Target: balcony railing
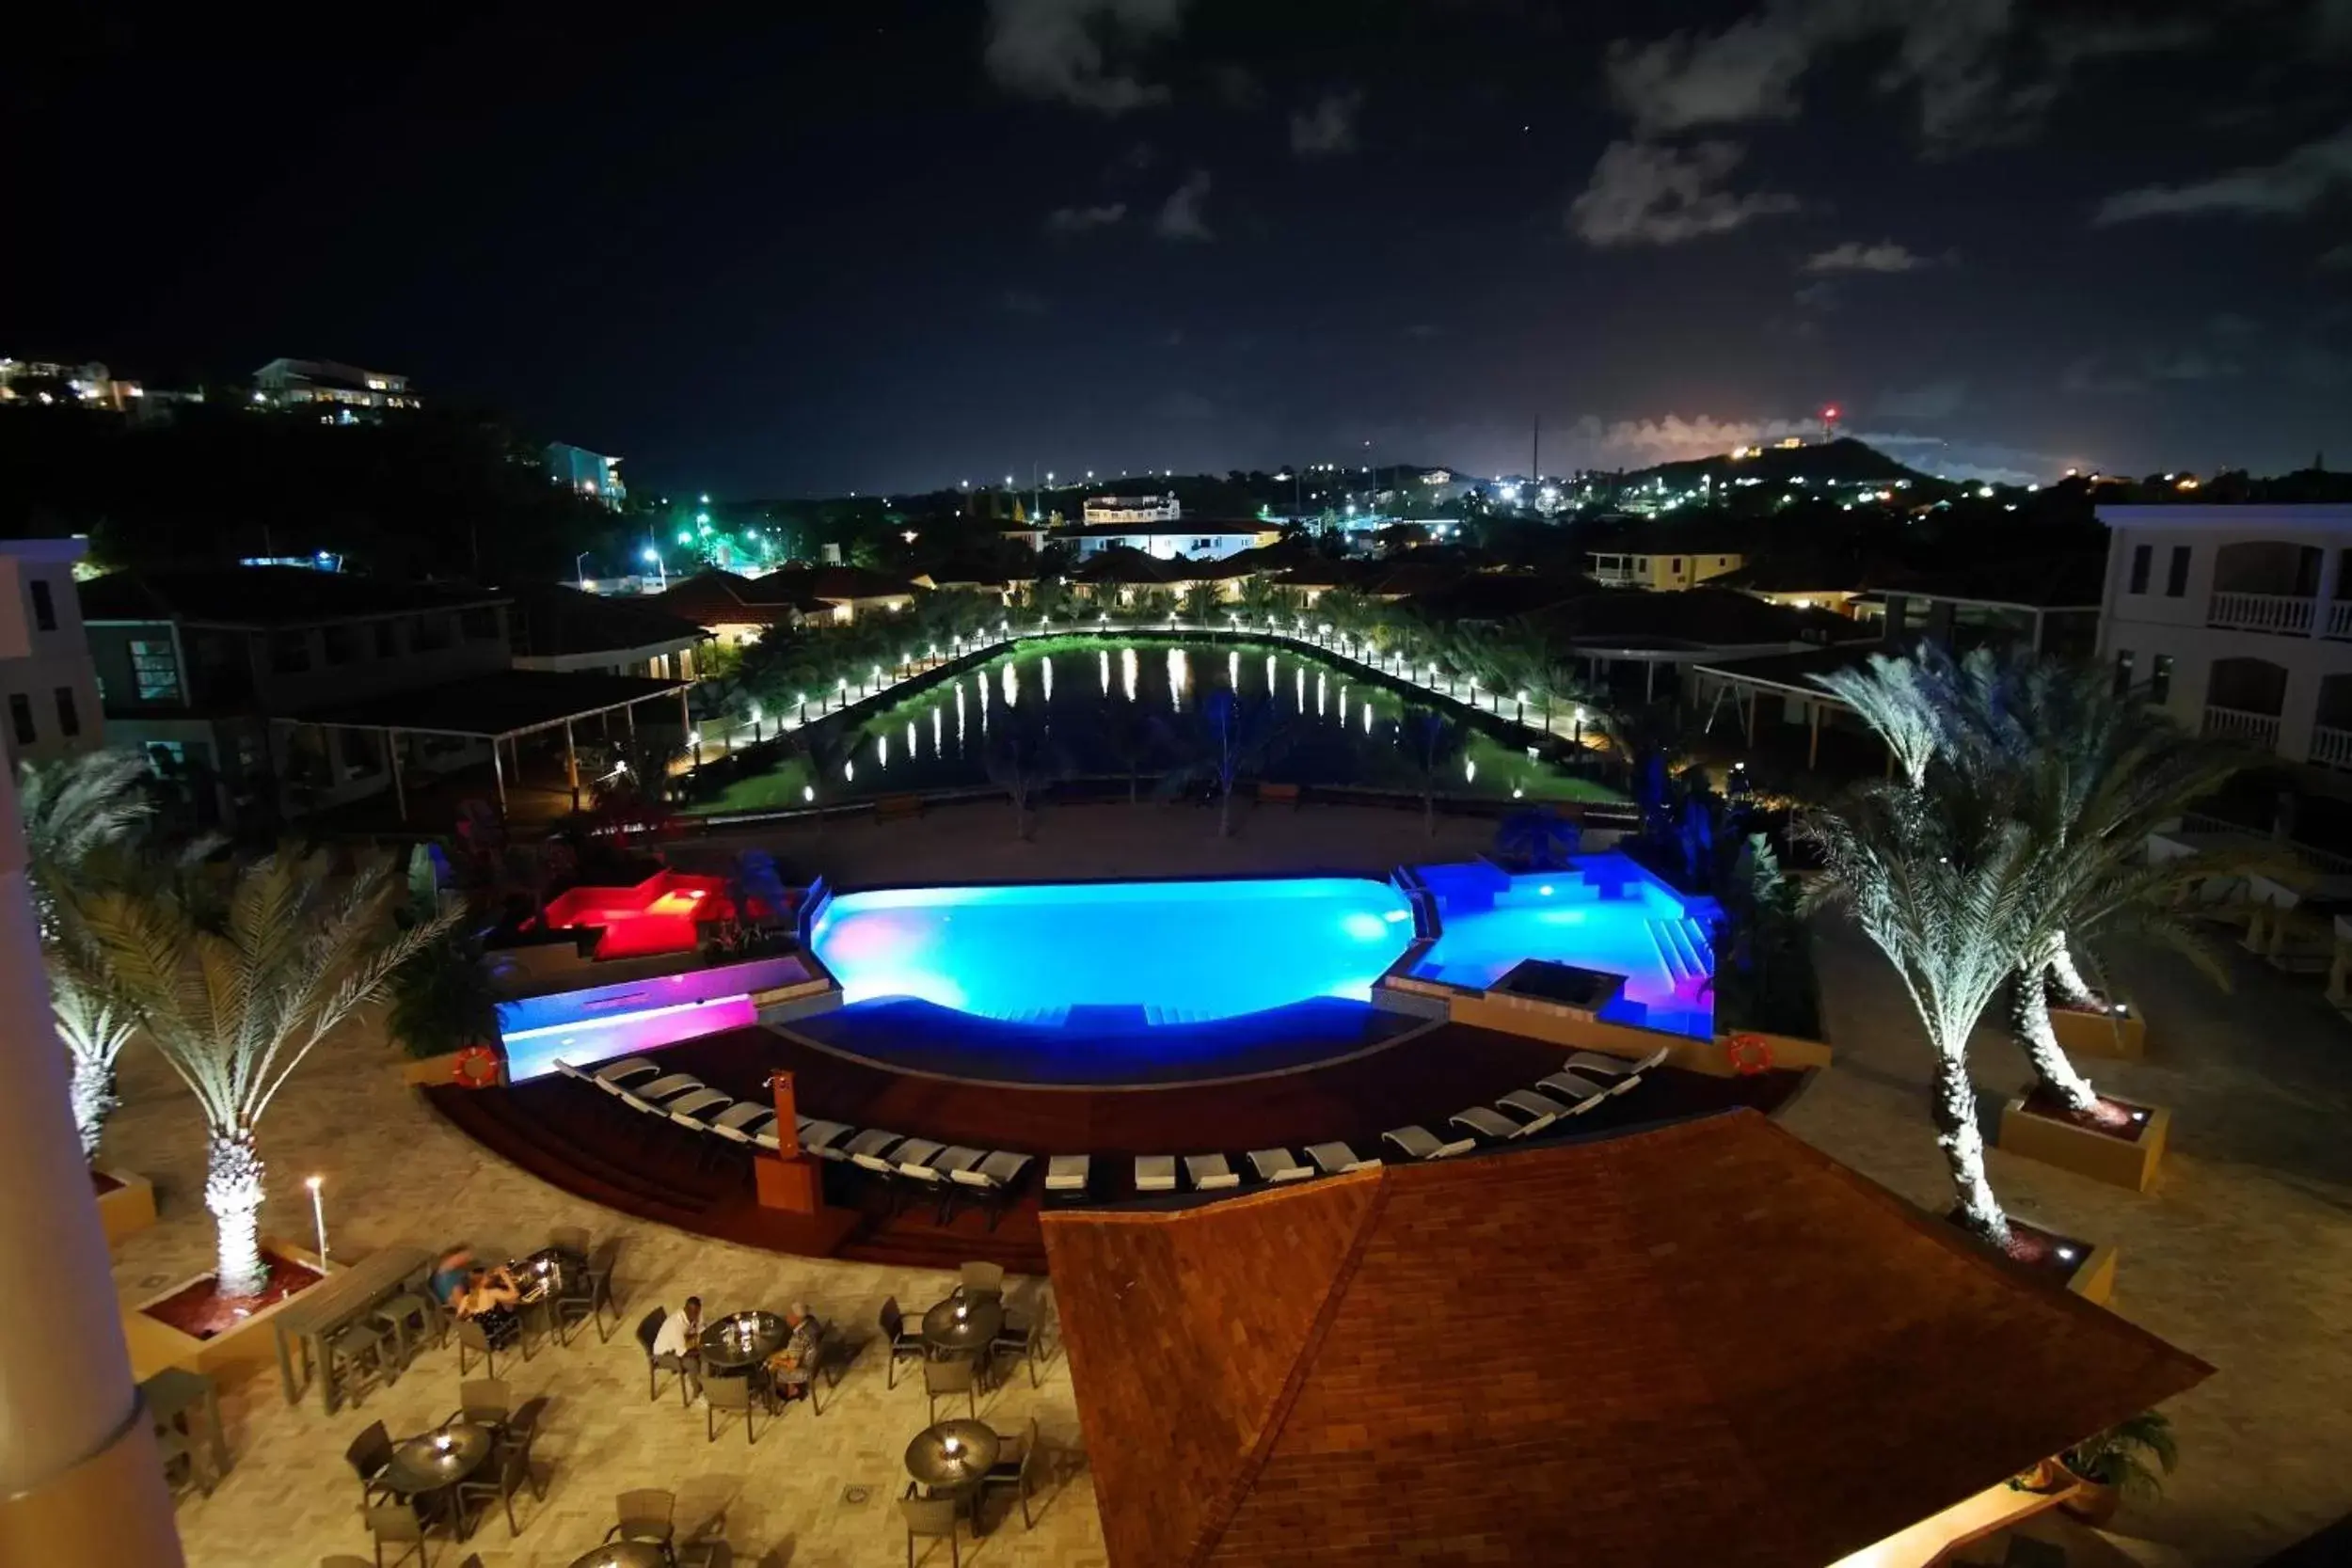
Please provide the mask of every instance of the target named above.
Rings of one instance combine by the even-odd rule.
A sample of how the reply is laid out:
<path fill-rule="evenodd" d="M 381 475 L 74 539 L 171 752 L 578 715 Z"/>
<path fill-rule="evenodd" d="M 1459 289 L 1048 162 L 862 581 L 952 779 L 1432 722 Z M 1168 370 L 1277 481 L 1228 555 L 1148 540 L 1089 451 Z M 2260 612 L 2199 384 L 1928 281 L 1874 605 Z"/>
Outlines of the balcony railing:
<path fill-rule="evenodd" d="M 2202 732 L 2206 736 L 2238 741 L 2259 750 L 2275 752 L 2280 730 L 2280 717 L 2210 705 L 2204 710 Z"/>
<path fill-rule="evenodd" d="M 2352 600 L 2339 599 L 2328 604 L 2324 636 L 2339 639 L 2352 639 Z"/>
<path fill-rule="evenodd" d="M 2311 633 L 2315 601 L 2307 595 L 2217 592 L 2211 596 L 2207 618 L 2210 626 L 2306 637 Z"/>
<path fill-rule="evenodd" d="M 2336 768 L 2352 770 L 2352 729 L 2339 728 L 2322 724 L 2314 726 L 2309 752 L 2309 760 L 2315 764 Z"/>

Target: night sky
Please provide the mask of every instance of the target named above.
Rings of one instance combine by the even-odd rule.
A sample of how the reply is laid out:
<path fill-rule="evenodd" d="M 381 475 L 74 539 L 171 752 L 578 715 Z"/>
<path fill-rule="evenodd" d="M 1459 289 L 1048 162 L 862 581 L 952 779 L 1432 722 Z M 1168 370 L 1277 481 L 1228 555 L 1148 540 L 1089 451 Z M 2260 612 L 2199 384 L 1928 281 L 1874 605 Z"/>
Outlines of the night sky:
<path fill-rule="evenodd" d="M 747 497 L 905 489 L 1029 473 L 1409 461 L 1524 470 L 1539 416 L 1545 468 L 1633 466 L 1775 435 L 1836 402 L 1848 428 L 1926 467 L 2049 477 L 2067 465 L 2128 469 L 2352 466 L 2352 0 L 2102 8 L 1981 0 L 1787 0 L 1760 7 L 1281 0 L 855 0 L 772 6 L 734 22 L 696 6 L 510 10 L 326 7 L 263 22 L 197 7 L 165 19 L 81 21 L 5 64 L 12 186 L 0 354 L 101 359 L 153 384 L 246 372 L 281 353 L 408 372 L 427 397 L 494 405 L 534 432 L 624 455 L 636 483 Z"/>

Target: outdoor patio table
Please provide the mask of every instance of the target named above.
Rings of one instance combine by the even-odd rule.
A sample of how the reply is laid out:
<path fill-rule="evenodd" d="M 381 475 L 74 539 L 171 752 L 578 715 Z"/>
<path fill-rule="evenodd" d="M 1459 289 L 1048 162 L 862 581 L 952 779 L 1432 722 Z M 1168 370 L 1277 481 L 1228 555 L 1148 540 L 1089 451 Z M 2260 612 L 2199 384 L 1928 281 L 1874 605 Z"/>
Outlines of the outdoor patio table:
<path fill-rule="evenodd" d="M 746 1373 L 784 1347 L 789 1333 L 780 1314 L 763 1311 L 742 1311 L 723 1317 L 704 1327 L 698 1347 L 705 1374 L 732 1375 Z"/>
<path fill-rule="evenodd" d="M 190 1428 L 189 1438 L 205 1444 L 211 1456 L 212 1472 L 215 1480 L 225 1475 L 230 1463 L 216 1385 L 212 1377 L 173 1366 L 152 1375 L 138 1386 L 151 1418 L 160 1423 L 169 1423 L 183 1416 L 201 1424 L 201 1432 Z"/>
<path fill-rule="evenodd" d="M 1001 1302 L 988 1298 L 969 1299 L 954 1294 L 928 1308 L 923 1319 L 923 1336 L 928 1345 L 951 1354 L 963 1354 L 984 1350 L 1003 1327 L 1004 1316 Z"/>
<path fill-rule="evenodd" d="M 569 1568 L 667 1568 L 668 1560 L 660 1545 L 651 1542 L 609 1542 L 574 1560 Z"/>
<path fill-rule="evenodd" d="M 407 1497 L 446 1488 L 470 1477 L 489 1456 L 494 1443 L 490 1427 L 469 1422 L 457 1422 L 437 1431 L 407 1439 L 397 1445 L 377 1483 L 396 1495 Z"/>
<path fill-rule="evenodd" d="M 910 1443 L 905 1454 L 908 1473 L 925 1486 L 952 1491 L 974 1485 L 985 1476 L 998 1456 L 1001 1443 L 996 1433 L 983 1421 L 958 1418 L 937 1424 L 919 1433 Z"/>
<path fill-rule="evenodd" d="M 535 1319 L 542 1333 L 554 1332 L 553 1304 L 584 1275 L 587 1263 L 586 1258 L 551 1245 L 519 1259 L 512 1260 L 508 1266 L 518 1287 L 521 1309 Z"/>

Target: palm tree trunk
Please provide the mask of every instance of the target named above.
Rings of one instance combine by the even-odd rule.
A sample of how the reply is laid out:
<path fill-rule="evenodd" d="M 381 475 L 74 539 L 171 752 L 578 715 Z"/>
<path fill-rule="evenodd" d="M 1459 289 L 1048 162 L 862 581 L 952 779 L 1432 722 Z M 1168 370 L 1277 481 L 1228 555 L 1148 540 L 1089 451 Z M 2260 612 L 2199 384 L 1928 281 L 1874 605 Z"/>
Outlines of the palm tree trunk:
<path fill-rule="evenodd" d="M 116 1093 L 111 1064 L 102 1064 L 77 1053 L 71 1055 L 70 1100 L 86 1161 L 94 1164 L 100 1148 L 105 1119 L 120 1102 Z"/>
<path fill-rule="evenodd" d="M 2091 1085 L 2073 1066 L 2057 1040 L 2049 1013 L 2044 977 L 2047 966 L 2030 962 L 2021 966 L 2015 980 L 2012 1008 L 2013 1031 L 2018 1044 L 2033 1068 L 2042 1085 L 2057 1097 L 2071 1110 L 2084 1113 L 2096 1107 L 2098 1098 Z"/>
<path fill-rule="evenodd" d="M 1931 1036 L 1936 1057 L 1931 1113 L 1939 1146 L 1944 1150 L 1957 1198 L 1961 1226 L 1978 1238 L 2004 1248 L 2010 1243 L 2009 1225 L 1986 1176 L 1983 1139 L 1978 1124 L 1975 1089 L 1966 1070 L 1965 1037 L 1956 1042 L 1937 1039 Z"/>
<path fill-rule="evenodd" d="M 229 1298 L 259 1295 L 267 1280 L 259 1244 L 258 1215 L 262 1199 L 264 1169 L 249 1129 L 214 1129 L 209 1139 L 205 1202 L 216 1224 L 216 1294 Z"/>
<path fill-rule="evenodd" d="M 2098 996 L 2075 966 L 2064 932 L 2059 932 L 2054 940 L 2054 951 L 2049 965 L 2051 975 L 2058 987 L 2060 999 L 2073 1005 L 2087 1005 L 2098 1002 Z"/>

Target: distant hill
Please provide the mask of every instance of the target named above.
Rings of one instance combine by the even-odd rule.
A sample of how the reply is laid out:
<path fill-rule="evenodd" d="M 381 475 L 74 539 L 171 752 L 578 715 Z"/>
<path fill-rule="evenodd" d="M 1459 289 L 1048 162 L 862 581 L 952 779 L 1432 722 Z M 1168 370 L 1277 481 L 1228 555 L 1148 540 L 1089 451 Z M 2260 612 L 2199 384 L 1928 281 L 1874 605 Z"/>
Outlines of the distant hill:
<path fill-rule="evenodd" d="M 1726 453 L 1661 465 L 1626 475 L 1622 483 L 1627 489 L 1659 479 L 1669 491 L 1696 487 L 1703 477 L 1719 488 L 1740 479 L 1782 483 L 1794 479 L 1847 483 L 1908 480 L 1914 492 L 1925 491 L 1931 499 L 1948 493 L 1958 486 L 1909 467 L 1856 438 L 1840 437 L 1831 441 L 1794 448 L 1768 447 L 1736 459 Z"/>

